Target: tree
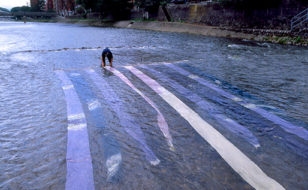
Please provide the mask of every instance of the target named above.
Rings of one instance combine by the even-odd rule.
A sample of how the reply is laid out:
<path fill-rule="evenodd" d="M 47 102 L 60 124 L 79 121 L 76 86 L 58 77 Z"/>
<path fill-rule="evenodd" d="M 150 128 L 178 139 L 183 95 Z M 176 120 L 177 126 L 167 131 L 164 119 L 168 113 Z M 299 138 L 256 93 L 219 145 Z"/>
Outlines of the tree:
<path fill-rule="evenodd" d="M 127 0 L 98 0 L 97 2 L 97 6 L 102 15 L 106 17 L 109 16 L 110 16 L 115 20 L 120 20 L 127 19 L 130 17 L 130 13 L 132 6 Z"/>
<path fill-rule="evenodd" d="M 281 5 L 282 0 L 218 0 L 224 4 L 224 6 L 225 6 L 237 9 L 246 10 L 264 9 L 269 8 L 278 7 L 280 3 Z"/>
<path fill-rule="evenodd" d="M 166 0 L 136 0 L 135 4 L 136 4 L 140 7 L 145 8 L 145 10 L 151 13 L 156 13 L 158 10 L 160 4 L 165 4 L 165 3 L 170 1 Z"/>
<path fill-rule="evenodd" d="M 38 0 L 38 2 L 33 8 L 32 6 L 32 11 L 35 12 L 45 11 L 46 9 L 45 10 L 46 5 L 46 1 L 44 0 Z"/>
<path fill-rule="evenodd" d="M 115 20 L 128 19 L 130 15 L 130 11 L 132 7 L 132 4 L 129 3 L 128 0 L 77 0 L 76 3 L 76 4 L 80 5 L 86 9 L 90 9 L 93 11 L 100 12 L 102 16 L 106 17 L 110 16 Z"/>
<path fill-rule="evenodd" d="M 32 11 L 31 7 L 25 6 L 21 6 L 23 7 L 13 7 L 11 10 L 11 12 L 31 12 Z"/>
<path fill-rule="evenodd" d="M 97 7 L 98 3 L 99 0 L 76 0 L 76 4 L 79 5 L 80 5 L 86 9 L 91 9 L 95 11 L 98 11 L 99 8 Z"/>
<path fill-rule="evenodd" d="M 6 12 L 10 12 L 8 9 L 1 7 L 0 6 L 0 11 Z"/>
<path fill-rule="evenodd" d="M 45 8 L 46 4 L 45 0 L 38 0 L 38 7 L 39 11 L 45 11 Z"/>

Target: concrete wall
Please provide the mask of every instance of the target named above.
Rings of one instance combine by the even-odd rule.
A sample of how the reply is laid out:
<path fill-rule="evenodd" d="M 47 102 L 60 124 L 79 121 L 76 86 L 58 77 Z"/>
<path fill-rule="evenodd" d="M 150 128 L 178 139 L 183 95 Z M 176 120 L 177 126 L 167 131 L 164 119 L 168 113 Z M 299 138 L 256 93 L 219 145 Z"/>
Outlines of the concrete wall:
<path fill-rule="evenodd" d="M 296 1 L 284 0 L 280 7 L 263 10 L 246 11 L 233 9 L 224 7 L 220 4 L 216 3 L 188 4 L 178 5 L 172 4 L 168 4 L 166 8 L 173 21 L 182 21 L 190 23 L 201 23 L 213 26 L 229 27 L 238 28 L 257 28 L 280 29 L 290 29 L 290 22 L 291 18 L 306 8 L 299 3 L 294 5 L 294 2 Z M 158 20 L 162 21 L 166 21 L 166 17 L 161 7 L 160 7 L 158 16 Z"/>

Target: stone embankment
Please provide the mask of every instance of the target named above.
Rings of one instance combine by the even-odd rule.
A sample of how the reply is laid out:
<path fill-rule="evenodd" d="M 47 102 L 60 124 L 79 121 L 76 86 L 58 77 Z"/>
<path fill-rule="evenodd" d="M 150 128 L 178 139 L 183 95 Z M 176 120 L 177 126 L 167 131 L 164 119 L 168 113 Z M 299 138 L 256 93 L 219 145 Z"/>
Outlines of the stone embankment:
<path fill-rule="evenodd" d="M 216 37 L 221 37 L 252 40 L 284 44 L 289 44 L 307 46 L 308 44 L 308 39 L 303 37 L 297 36 L 297 35 L 284 30 L 259 30 L 255 29 L 251 30 L 245 29 L 247 30 L 236 30 L 234 29 L 217 27 L 198 24 L 194 24 L 174 22 L 164 22 L 150 21 L 152 22 L 140 21 L 136 22 L 130 21 L 120 21 L 113 24 L 112 27 L 128 28 L 148 30 L 162 31 L 167 32 L 174 32 L 187 33 L 201 35 Z"/>
<path fill-rule="evenodd" d="M 308 38 L 300 37 L 283 30 L 260 30 L 260 31 L 256 29 L 250 30 L 226 28 L 206 25 L 202 24 L 195 24 L 179 22 L 172 22 L 150 21 L 128 21 L 108 22 L 104 22 L 100 20 L 92 19 L 67 19 L 59 18 L 55 20 L 31 20 L 34 22 L 40 21 L 43 22 L 54 22 L 85 25 L 100 27 L 107 27 L 128 28 L 146 30 L 150 30 L 168 32 L 188 33 L 193 34 L 209 36 L 216 37 L 220 37 L 251 40 L 269 42 L 284 44 L 289 44 L 307 46 L 308 44 Z"/>
<path fill-rule="evenodd" d="M 263 36 L 258 36 L 253 34 L 249 34 L 238 32 L 227 30 L 223 30 L 216 27 L 201 25 L 185 23 L 169 22 L 159 22 L 153 21 L 149 22 L 143 21 L 134 22 L 130 21 L 121 21 L 113 24 L 114 27 L 127 28 L 140 29 L 147 30 L 151 30 L 167 32 L 173 32 L 186 33 L 202 35 L 217 37 L 222 37 L 235 38 L 253 40 L 258 40 L 256 41 L 262 40 Z"/>

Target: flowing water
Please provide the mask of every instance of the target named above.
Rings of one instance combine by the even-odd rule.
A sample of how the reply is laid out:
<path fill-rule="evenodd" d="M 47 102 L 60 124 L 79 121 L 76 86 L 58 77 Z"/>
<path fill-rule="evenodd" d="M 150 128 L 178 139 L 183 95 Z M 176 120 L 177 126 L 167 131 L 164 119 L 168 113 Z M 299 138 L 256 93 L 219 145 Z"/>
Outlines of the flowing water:
<path fill-rule="evenodd" d="M 201 130 L 208 129 L 192 116 L 194 112 L 221 134 L 252 162 L 258 166 L 266 175 L 287 189 L 305 189 L 308 185 L 307 175 L 308 171 L 308 52 L 307 48 L 193 35 L 128 29 L 86 27 L 77 25 L 36 23 L 0 22 L 0 189 L 64 189 L 67 182 L 78 183 L 78 178 L 71 177 L 69 154 L 74 156 L 79 148 L 87 157 L 87 163 L 93 167 L 82 168 L 94 174 L 92 181 L 95 189 L 252 189 L 256 187 L 236 169 L 239 165 L 225 161 L 236 154 L 231 151 L 225 155 L 226 147 L 217 147 L 213 144 L 220 143 L 220 137 L 212 141 L 201 134 L 196 126 L 201 125 Z M 117 70 L 101 69 L 101 51 L 108 46 L 114 54 L 114 66 Z M 80 126 L 84 124 L 75 125 L 69 113 L 77 109 L 80 118 L 86 126 L 82 138 L 74 138 L 72 127 Z M 88 140 L 89 153 L 80 145 L 73 147 L 85 139 Z M 173 108 L 182 104 L 172 104 L 176 97 L 188 107 Z M 127 66 L 133 66 L 147 76 L 132 72 L 132 68 Z M 145 77 L 150 77 L 162 86 L 156 91 L 157 84 Z M 162 88 L 172 93 L 175 97 L 165 92 Z M 79 160 L 80 166 L 84 167 L 83 161 Z M 185 118 L 187 112 L 190 118 Z"/>

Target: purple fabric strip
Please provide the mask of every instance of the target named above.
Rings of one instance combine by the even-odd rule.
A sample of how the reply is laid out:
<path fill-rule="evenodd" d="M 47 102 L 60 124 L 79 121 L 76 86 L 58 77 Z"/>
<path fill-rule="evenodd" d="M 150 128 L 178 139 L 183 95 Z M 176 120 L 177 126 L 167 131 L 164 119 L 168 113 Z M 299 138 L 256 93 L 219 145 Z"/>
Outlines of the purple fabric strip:
<path fill-rule="evenodd" d="M 233 100 L 239 104 L 257 113 L 268 120 L 276 124 L 282 128 L 284 130 L 289 133 L 296 135 L 301 138 L 305 140 L 308 140 L 308 131 L 302 127 L 294 125 L 291 123 L 261 108 L 251 104 L 249 104 L 243 100 L 221 89 L 215 85 L 206 81 L 206 80 L 197 76 L 193 75 L 189 72 L 175 65 L 171 64 L 163 64 L 183 75 L 190 78 L 207 87 L 215 91 L 221 95 L 229 99 Z"/>
<path fill-rule="evenodd" d="M 58 77 L 62 82 L 62 88 L 64 92 L 67 104 L 68 129 L 67 152 L 66 159 L 67 163 L 66 190 L 82 190 L 87 189 L 91 190 L 94 189 L 93 170 L 88 138 L 87 125 L 86 119 L 79 99 L 73 85 L 69 79 L 66 75 L 64 71 L 59 70 L 55 72 Z"/>
<path fill-rule="evenodd" d="M 159 78 L 163 80 L 164 84 L 168 84 L 168 85 L 191 101 L 195 103 L 199 108 L 207 112 L 216 119 L 216 120 L 230 131 L 241 137 L 251 144 L 255 147 L 260 147 L 260 145 L 257 138 L 246 128 L 235 121 L 229 118 L 222 114 L 222 113 L 214 104 L 207 101 L 203 99 L 195 93 L 192 92 L 177 82 L 164 75 L 157 71 L 144 65 L 139 66 L 148 70 L 152 73 Z"/>
<path fill-rule="evenodd" d="M 124 82 L 140 95 L 141 97 L 145 99 L 147 103 L 151 105 L 156 111 L 158 115 L 157 116 L 157 122 L 160 129 L 164 136 L 167 140 L 167 142 L 170 148 L 170 150 L 174 151 L 175 150 L 174 146 L 172 142 L 172 138 L 169 131 L 168 125 L 163 115 L 157 107 L 155 103 L 145 95 L 132 84 L 130 80 L 119 71 L 111 67 L 107 69 L 117 76 Z"/>
<path fill-rule="evenodd" d="M 111 87 L 104 79 L 104 78 L 99 76 L 93 69 L 89 69 L 91 70 L 86 70 L 86 71 L 89 75 L 91 79 L 99 90 L 101 91 L 101 93 L 106 100 L 107 104 L 114 110 L 118 117 L 120 121 L 121 126 L 123 126 L 126 132 L 131 136 L 138 142 L 139 142 L 141 148 L 144 152 L 147 160 L 153 165 L 156 165 L 160 163 L 160 161 L 153 152 L 148 146 L 146 142 L 145 137 L 142 131 L 138 125 L 134 123 L 134 118 L 131 117 L 128 113 L 125 107 L 122 102 L 124 100 L 121 100 Z"/>
<path fill-rule="evenodd" d="M 154 80 L 139 70 L 132 66 L 124 66 L 129 70 L 136 76 L 151 88 L 184 118 L 200 135 L 203 139 L 207 141 L 228 164 L 232 169 L 236 172 L 254 188 L 257 189 L 285 189 L 278 182 L 273 179 L 269 177 L 251 160 L 220 133 L 212 126 L 204 120 L 193 110 L 179 99 L 172 93 L 158 83 Z"/>

